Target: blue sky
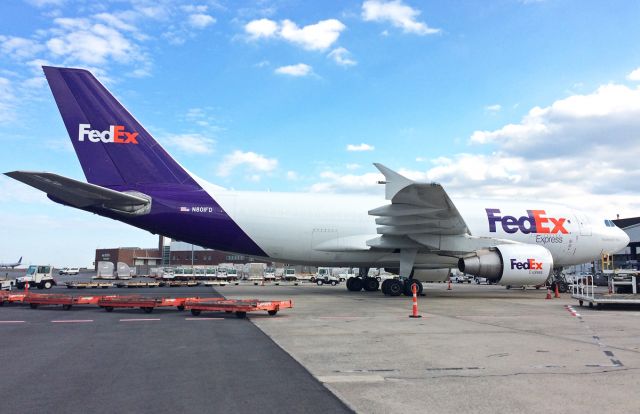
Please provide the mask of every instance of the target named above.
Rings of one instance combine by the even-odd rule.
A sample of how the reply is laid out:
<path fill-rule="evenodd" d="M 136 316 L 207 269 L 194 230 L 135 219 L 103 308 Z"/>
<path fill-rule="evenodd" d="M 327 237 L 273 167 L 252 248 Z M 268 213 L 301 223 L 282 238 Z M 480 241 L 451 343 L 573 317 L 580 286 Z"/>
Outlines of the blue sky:
<path fill-rule="evenodd" d="M 509 0 L 481 3 L 474 1 L 212 1 L 186 2 L 119 0 L 99 2 L 64 0 L 8 0 L 0 6 L 0 160 L 3 170 L 47 170 L 83 180 L 82 172 L 39 66 L 45 64 L 85 67 L 93 71 L 165 147 L 185 167 L 213 183 L 240 190 L 254 190 L 373 193 L 382 195 L 372 162 L 381 162 L 416 179 L 441 182 L 454 197 L 514 197 L 558 200 L 611 217 L 638 215 L 640 182 L 636 159 L 640 153 L 640 3 L 627 1 Z M 0 262 L 24 255 L 26 261 L 64 265 L 91 265 L 94 248 L 124 245 L 153 246 L 155 237 L 116 222 L 56 205 L 35 191 L 2 176 Z"/>

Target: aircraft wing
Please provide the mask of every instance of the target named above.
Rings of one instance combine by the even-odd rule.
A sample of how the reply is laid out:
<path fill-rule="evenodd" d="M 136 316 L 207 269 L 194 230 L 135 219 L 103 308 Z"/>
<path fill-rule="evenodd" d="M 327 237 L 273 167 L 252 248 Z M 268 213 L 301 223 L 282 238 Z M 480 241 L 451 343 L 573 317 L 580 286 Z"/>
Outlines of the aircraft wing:
<path fill-rule="evenodd" d="M 436 183 L 417 183 L 388 168 L 381 164 L 374 164 L 385 177 L 385 196 L 391 203 L 369 211 L 369 215 L 375 216 L 379 237 L 368 240 L 367 245 L 373 248 L 392 249 L 414 249 L 440 252 L 453 255 L 462 255 L 484 247 L 492 247 L 499 243 L 513 243 L 508 241 L 484 237 L 476 237 L 471 234 L 462 216 L 442 186 Z"/>
<path fill-rule="evenodd" d="M 45 192 L 50 197 L 77 208 L 100 208 L 127 214 L 145 214 L 151 209 L 151 198 L 143 194 L 135 192 L 121 192 L 104 187 L 79 181 L 52 173 L 42 172 L 15 171 L 4 174 L 10 177 Z"/>

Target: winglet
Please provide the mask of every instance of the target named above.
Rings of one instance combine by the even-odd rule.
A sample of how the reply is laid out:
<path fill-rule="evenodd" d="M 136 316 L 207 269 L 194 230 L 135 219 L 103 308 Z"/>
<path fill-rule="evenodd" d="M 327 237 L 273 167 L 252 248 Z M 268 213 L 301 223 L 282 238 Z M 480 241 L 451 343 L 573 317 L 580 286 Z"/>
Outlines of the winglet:
<path fill-rule="evenodd" d="M 379 163 L 374 163 L 374 165 L 385 177 L 385 196 L 387 200 L 391 200 L 395 195 L 403 189 L 415 182 L 411 180 L 398 173 Z"/>

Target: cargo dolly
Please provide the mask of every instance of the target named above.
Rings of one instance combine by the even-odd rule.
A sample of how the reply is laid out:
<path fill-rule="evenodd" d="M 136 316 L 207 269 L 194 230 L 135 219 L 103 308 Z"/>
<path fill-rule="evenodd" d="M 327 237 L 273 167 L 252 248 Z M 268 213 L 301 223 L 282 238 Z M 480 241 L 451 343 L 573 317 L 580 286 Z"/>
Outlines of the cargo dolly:
<path fill-rule="evenodd" d="M 245 318 L 248 312 L 265 311 L 271 316 L 275 316 L 279 310 L 293 307 L 292 301 L 263 301 L 256 299 L 242 299 L 238 300 L 212 297 L 208 298 L 190 297 L 152 297 L 140 295 L 102 295 L 90 296 L 57 294 L 13 293 L 0 291 L 0 306 L 6 303 L 22 303 L 29 304 L 31 308 L 35 309 L 42 305 L 62 305 L 64 310 L 70 310 L 73 305 L 83 304 L 100 306 L 110 313 L 116 308 L 140 308 L 147 313 L 151 313 L 156 307 L 174 307 L 181 311 L 190 310 L 193 316 L 198 316 L 203 311 L 235 313 L 238 318 Z"/>
<path fill-rule="evenodd" d="M 160 286 L 160 282 L 152 281 L 147 282 L 143 281 L 130 281 L 128 282 L 119 282 L 114 285 L 118 288 L 153 288 L 158 287 Z"/>
<path fill-rule="evenodd" d="M 74 289 L 72 288 L 81 289 L 85 289 L 89 288 L 93 289 L 98 288 L 106 289 L 110 287 L 113 287 L 113 283 L 109 282 L 86 282 L 70 281 L 65 283 L 68 289 Z"/>
<path fill-rule="evenodd" d="M 73 305 L 86 304 L 97 304 L 102 297 L 100 296 L 81 296 L 61 294 L 27 294 L 23 300 L 24 303 L 28 303 L 32 309 L 36 309 L 41 305 L 62 305 L 64 310 L 70 310 Z"/>
<path fill-rule="evenodd" d="M 175 307 L 179 310 L 184 310 L 184 303 L 187 298 L 174 298 L 152 297 L 137 295 L 127 295 L 123 296 L 117 295 L 119 296 L 102 296 L 97 303 L 99 307 L 103 308 L 108 312 L 112 312 L 116 308 L 139 308 L 147 313 L 151 313 L 156 307 Z"/>
<path fill-rule="evenodd" d="M 607 304 L 630 305 L 640 305 L 640 294 L 637 293 L 637 287 L 636 276 L 621 277 L 609 275 L 609 287 L 608 292 L 598 292 L 594 283 L 593 277 L 589 276 L 581 279 L 572 285 L 572 298 L 577 299 L 580 306 L 587 302 L 590 308 L 597 307 Z M 624 290 L 619 288 L 621 285 L 627 288 L 632 293 L 620 293 Z"/>
<path fill-rule="evenodd" d="M 0 291 L 0 306 L 3 306 L 5 302 L 9 303 L 13 303 L 17 302 L 21 303 L 24 302 L 26 295 L 25 293 L 13 293 L 4 291 Z"/>
<path fill-rule="evenodd" d="M 188 299 L 185 303 L 185 309 L 190 310 L 193 316 L 199 316 L 202 311 L 210 311 L 219 312 L 223 311 L 229 313 L 234 312 L 238 318 L 242 318 L 246 317 L 247 312 L 262 310 L 267 311 L 270 316 L 275 316 L 280 309 L 292 308 L 293 304 L 291 300 L 285 301 L 260 301 L 257 299 L 231 300 L 222 300 L 208 299 L 192 300 Z"/>

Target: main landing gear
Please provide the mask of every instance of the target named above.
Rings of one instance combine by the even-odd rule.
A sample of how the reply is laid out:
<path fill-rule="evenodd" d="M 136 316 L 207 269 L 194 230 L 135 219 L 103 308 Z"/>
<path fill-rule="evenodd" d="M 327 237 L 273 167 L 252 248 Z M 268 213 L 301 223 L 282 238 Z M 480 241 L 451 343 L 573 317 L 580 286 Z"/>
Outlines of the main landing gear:
<path fill-rule="evenodd" d="M 415 279 L 407 279 L 403 280 L 399 279 L 388 279 L 383 282 L 381 289 L 384 294 L 390 296 L 400 296 L 402 293 L 406 296 L 412 296 L 412 286 L 415 285 L 418 296 L 423 290 L 423 286 L 421 282 Z"/>
<path fill-rule="evenodd" d="M 412 294 L 412 285 L 416 284 L 417 293 L 421 294 L 423 290 L 423 286 L 421 282 L 413 278 L 405 279 L 386 279 L 381 285 L 381 289 L 384 294 L 388 296 L 399 296 L 403 294 L 410 297 Z M 364 268 L 360 270 L 358 277 L 354 277 L 347 279 L 346 286 L 349 291 L 356 292 L 363 290 L 371 292 L 376 291 L 380 288 L 380 282 L 375 278 L 367 276 L 368 274 L 368 269 Z"/>
<path fill-rule="evenodd" d="M 370 277 L 368 275 L 369 268 L 360 268 L 358 277 L 354 277 L 347 279 L 346 286 L 349 291 L 359 291 L 364 289 L 366 291 L 377 291 L 380 285 L 378 279 Z"/>
<path fill-rule="evenodd" d="M 412 296 L 412 286 L 416 286 L 417 295 L 423 293 L 423 286 L 420 281 L 413 279 L 413 270 L 418 250 L 414 248 L 400 249 L 399 278 L 389 279 L 385 280 L 382 284 L 381 289 L 384 294 L 388 296 L 399 296 L 403 294 L 407 296 Z M 346 284 L 348 291 L 359 291 L 363 289 L 366 291 L 377 291 L 379 286 L 378 280 L 368 276 L 369 268 L 359 268 L 359 275 L 348 279 Z"/>

